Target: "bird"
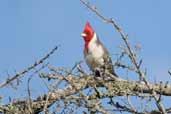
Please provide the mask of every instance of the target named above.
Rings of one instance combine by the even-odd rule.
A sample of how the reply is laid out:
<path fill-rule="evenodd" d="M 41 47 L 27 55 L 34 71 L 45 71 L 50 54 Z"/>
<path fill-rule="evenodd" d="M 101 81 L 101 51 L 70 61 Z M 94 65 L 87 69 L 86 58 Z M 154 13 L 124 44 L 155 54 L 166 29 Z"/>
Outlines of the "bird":
<path fill-rule="evenodd" d="M 91 70 L 95 73 L 96 76 L 100 76 L 100 72 L 102 68 L 102 70 L 107 70 L 108 72 L 112 74 L 116 77 L 118 77 L 118 76 L 115 72 L 113 66 L 111 58 L 108 51 L 104 45 L 102 44 L 93 28 L 91 26 L 89 22 L 86 22 L 85 28 L 84 29 L 82 33 L 81 34 L 82 38 L 83 37 L 85 43 L 84 48 L 84 52 L 83 50 L 84 56 L 84 58 L 86 63 L 90 69 Z"/>

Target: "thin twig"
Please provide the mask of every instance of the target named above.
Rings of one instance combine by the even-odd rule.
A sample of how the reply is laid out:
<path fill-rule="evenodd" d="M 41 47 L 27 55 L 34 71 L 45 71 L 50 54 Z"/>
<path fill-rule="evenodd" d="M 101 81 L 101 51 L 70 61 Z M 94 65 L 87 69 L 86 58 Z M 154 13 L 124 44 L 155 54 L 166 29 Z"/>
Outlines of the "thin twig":
<path fill-rule="evenodd" d="M 33 76 L 38 73 L 43 69 L 47 67 L 49 63 L 48 63 L 44 65 L 43 65 L 38 69 L 33 72 L 29 77 L 27 83 L 27 88 L 29 100 L 29 107 L 28 105 L 30 113 L 34 112 L 32 110 L 32 104 L 31 93 L 30 86 L 30 82 Z"/>
<path fill-rule="evenodd" d="M 58 48 L 58 46 L 56 46 L 56 47 L 52 49 L 49 53 L 39 60 L 37 61 L 33 64 L 22 71 L 18 73 L 10 78 L 6 79 L 5 81 L 0 84 L 0 88 L 4 87 L 5 86 L 11 82 L 12 81 L 18 78 L 23 76 L 23 75 L 36 67 L 41 64 L 47 59 L 49 58 L 49 56 L 53 54 Z"/>

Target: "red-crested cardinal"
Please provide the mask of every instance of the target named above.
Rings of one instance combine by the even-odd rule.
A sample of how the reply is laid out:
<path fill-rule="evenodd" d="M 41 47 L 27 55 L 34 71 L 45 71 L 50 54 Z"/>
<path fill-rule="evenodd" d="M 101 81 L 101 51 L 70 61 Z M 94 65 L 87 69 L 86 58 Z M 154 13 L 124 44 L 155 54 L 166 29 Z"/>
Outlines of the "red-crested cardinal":
<path fill-rule="evenodd" d="M 90 25 L 90 24 L 91 23 L 87 22 L 84 29 L 83 33 L 81 35 L 84 39 L 85 43 L 84 54 L 84 58 L 87 64 L 92 71 L 99 75 L 99 71 L 97 70 L 101 69 L 105 69 L 106 70 L 115 76 L 118 77 L 114 71 L 112 61 L 110 57 L 109 53 L 102 43 L 100 41 L 97 35 L 93 29 Z"/>

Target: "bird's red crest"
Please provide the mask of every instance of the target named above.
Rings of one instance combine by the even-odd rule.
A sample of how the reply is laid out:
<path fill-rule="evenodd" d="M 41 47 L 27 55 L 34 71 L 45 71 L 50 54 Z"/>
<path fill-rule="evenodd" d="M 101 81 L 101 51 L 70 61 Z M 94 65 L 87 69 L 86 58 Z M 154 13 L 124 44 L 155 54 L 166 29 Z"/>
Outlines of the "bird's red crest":
<path fill-rule="evenodd" d="M 94 31 L 89 22 L 86 23 L 83 33 L 82 34 L 82 35 L 85 41 L 85 47 L 87 50 L 88 46 L 89 42 L 90 42 L 94 35 Z"/>
<path fill-rule="evenodd" d="M 84 29 L 83 33 L 84 33 L 88 36 L 94 35 L 94 31 L 89 22 L 87 22 Z"/>

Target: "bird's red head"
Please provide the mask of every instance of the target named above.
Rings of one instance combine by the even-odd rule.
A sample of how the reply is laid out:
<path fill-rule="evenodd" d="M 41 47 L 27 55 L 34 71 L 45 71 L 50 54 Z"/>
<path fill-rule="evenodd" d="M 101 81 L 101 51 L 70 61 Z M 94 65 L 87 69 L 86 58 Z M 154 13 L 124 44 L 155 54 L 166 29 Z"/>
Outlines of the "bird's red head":
<path fill-rule="evenodd" d="M 83 33 L 80 35 L 84 38 L 85 44 L 85 48 L 88 48 L 88 45 L 91 40 L 92 39 L 94 35 L 94 31 L 92 27 L 91 27 L 89 22 L 87 22 L 84 29 Z"/>

